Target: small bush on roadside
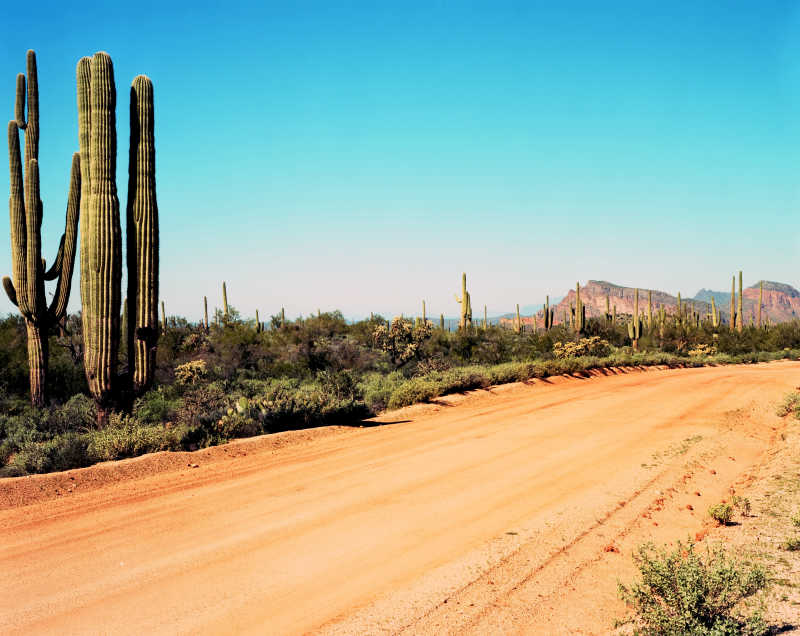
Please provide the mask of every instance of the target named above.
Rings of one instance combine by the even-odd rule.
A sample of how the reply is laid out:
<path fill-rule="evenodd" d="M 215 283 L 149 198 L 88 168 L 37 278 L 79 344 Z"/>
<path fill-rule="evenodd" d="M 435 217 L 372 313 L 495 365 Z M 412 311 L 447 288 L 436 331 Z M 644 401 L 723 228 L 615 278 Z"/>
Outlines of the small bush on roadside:
<path fill-rule="evenodd" d="M 793 515 L 790 519 L 792 523 L 795 527 L 800 527 L 800 511 L 799 511 Z"/>
<path fill-rule="evenodd" d="M 751 513 L 751 503 L 747 497 L 741 497 L 737 495 L 733 495 L 731 503 L 740 513 L 744 517 L 749 517 Z"/>
<path fill-rule="evenodd" d="M 796 551 L 800 550 L 800 538 L 793 537 L 788 539 L 781 543 L 781 549 L 788 551 Z"/>
<path fill-rule="evenodd" d="M 714 505 L 709 508 L 708 513 L 719 525 L 727 525 L 731 520 L 733 513 L 733 506 L 727 503 L 720 503 Z"/>
<path fill-rule="evenodd" d="M 93 432 L 88 447 L 88 453 L 92 460 L 98 462 L 137 456 L 146 453 L 167 450 L 180 450 L 179 434 L 173 428 L 169 428 L 159 425 L 153 426 L 145 425 L 134 417 L 117 414 L 113 414 L 110 418 L 107 426 L 100 430 Z"/>
<path fill-rule="evenodd" d="M 800 392 L 794 391 L 786 395 L 784 399 L 778 407 L 776 412 L 778 416 L 783 417 L 789 414 L 794 413 L 796 417 L 800 417 Z"/>
<path fill-rule="evenodd" d="M 631 621 L 639 634 L 650 636 L 705 636 L 733 634 L 767 634 L 767 628 L 758 610 L 749 612 L 742 602 L 767 587 L 767 573 L 762 566 L 745 564 L 727 555 L 722 547 L 708 550 L 705 559 L 696 554 L 691 540 L 685 544 L 679 541 L 675 550 L 657 549 L 651 544 L 641 546 L 633 557 L 641 578 L 629 586 L 619 583 L 618 588 L 620 596 L 635 612 Z"/>

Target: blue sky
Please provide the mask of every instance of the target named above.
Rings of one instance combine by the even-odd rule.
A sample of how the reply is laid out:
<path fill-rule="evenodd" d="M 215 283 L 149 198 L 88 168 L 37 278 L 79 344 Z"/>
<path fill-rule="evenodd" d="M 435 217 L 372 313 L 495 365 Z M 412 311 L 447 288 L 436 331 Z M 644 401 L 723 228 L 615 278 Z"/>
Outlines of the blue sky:
<path fill-rule="evenodd" d="M 35 11 L 17 11 L 0 25 L 0 105 L 13 117 L 14 83 L 29 47 L 37 51 L 41 97 L 41 164 L 45 255 L 51 261 L 63 228 L 70 156 L 77 148 L 75 66 L 79 57 L 106 49 L 114 61 L 118 92 L 118 188 L 125 202 L 128 136 L 127 89 L 136 73 L 149 74 L 155 86 L 158 201 L 161 219 L 161 288 L 168 312 L 198 319 L 205 294 L 211 306 L 221 304 L 221 282 L 226 279 L 230 302 L 247 315 L 276 313 L 285 305 L 288 316 L 338 308 L 347 315 L 415 313 L 424 297 L 430 314 L 456 314 L 461 271 L 467 271 L 474 307 L 498 312 L 541 302 L 591 278 L 691 295 L 702 286 L 726 290 L 733 272 L 743 268 L 746 285 L 763 278 L 799 285 L 800 93 L 800 2 L 384 2 L 208 3 L 186 2 L 82 4 L 39 2 Z M 7 215 L 0 215 L 0 271 L 11 272 Z M 0 153 L 0 190 L 8 191 L 6 153 Z M 69 309 L 80 308 L 77 276 Z M 0 315 L 13 310 L 3 294 Z"/>

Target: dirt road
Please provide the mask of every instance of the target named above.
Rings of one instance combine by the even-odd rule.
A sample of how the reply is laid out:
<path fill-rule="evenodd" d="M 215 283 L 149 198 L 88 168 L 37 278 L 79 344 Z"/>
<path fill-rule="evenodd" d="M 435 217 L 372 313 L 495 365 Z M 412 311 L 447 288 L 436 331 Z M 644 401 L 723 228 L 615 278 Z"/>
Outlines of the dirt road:
<path fill-rule="evenodd" d="M 606 633 L 624 609 L 616 599 L 616 580 L 631 576 L 630 551 L 643 540 L 670 541 L 701 530 L 708 506 L 726 497 L 780 440 L 781 420 L 774 415 L 776 401 L 800 382 L 800 363 L 783 362 L 764 365 L 619 373 L 590 379 L 555 379 L 501 387 L 389 414 L 392 425 L 285 434 L 245 441 L 199 453 L 149 457 L 62 474 L 0 481 L 0 586 L 0 633 L 243 633 L 266 634 Z"/>

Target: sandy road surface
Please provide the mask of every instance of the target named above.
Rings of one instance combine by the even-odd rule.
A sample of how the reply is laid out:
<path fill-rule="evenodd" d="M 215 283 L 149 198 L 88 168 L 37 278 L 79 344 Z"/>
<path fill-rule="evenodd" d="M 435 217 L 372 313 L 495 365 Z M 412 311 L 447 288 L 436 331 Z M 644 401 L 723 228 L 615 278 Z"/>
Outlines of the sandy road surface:
<path fill-rule="evenodd" d="M 246 633 L 269 634 L 330 633 L 604 633 L 622 609 L 615 597 L 616 577 L 630 574 L 629 551 L 643 539 L 671 540 L 701 529 L 706 510 L 763 459 L 784 425 L 774 414 L 775 403 L 800 381 L 800 363 L 638 372 L 599 377 L 513 385 L 391 414 L 385 419 L 406 421 L 381 427 L 341 429 L 275 448 L 253 439 L 211 452 L 179 455 L 180 464 L 146 475 L 157 459 L 128 460 L 144 469 L 119 482 L 98 483 L 97 476 L 110 465 L 59 475 L 58 490 L 47 476 L 0 481 L 0 599 L 0 633 Z M 26 505 L 11 505 L 15 489 L 27 492 Z"/>

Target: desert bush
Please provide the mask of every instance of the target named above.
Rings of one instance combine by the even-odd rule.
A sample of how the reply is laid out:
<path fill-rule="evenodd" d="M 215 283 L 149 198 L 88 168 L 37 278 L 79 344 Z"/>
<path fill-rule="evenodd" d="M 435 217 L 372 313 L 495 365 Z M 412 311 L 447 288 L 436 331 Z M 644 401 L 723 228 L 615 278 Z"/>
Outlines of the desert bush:
<path fill-rule="evenodd" d="M 423 342 L 431 336 L 432 330 L 430 323 L 422 323 L 415 325 L 412 321 L 395 317 L 388 326 L 382 324 L 374 326 L 373 339 L 375 347 L 388 355 L 393 364 L 399 367 L 413 359 L 418 357 Z"/>
<path fill-rule="evenodd" d="M 691 541 L 685 544 L 679 541 L 674 551 L 658 550 L 651 544 L 641 546 L 633 556 L 641 578 L 629 586 L 618 584 L 620 597 L 635 611 L 632 621 L 638 633 L 655 636 L 705 636 L 731 634 L 765 634 L 767 629 L 758 611 L 748 611 L 743 602 L 767 586 L 767 573 L 762 566 L 745 564 L 727 555 L 722 547 L 709 549 L 704 560 L 697 554 Z"/>
<path fill-rule="evenodd" d="M 727 525 L 731 520 L 733 513 L 733 506 L 727 503 L 720 503 L 711 506 L 708 510 L 708 514 L 716 521 L 718 525 Z"/>
<path fill-rule="evenodd" d="M 174 419 L 176 413 L 181 401 L 173 399 L 169 399 L 163 387 L 149 390 L 149 391 L 135 401 L 133 411 L 134 417 L 140 422 L 145 425 L 157 425 Z"/>
<path fill-rule="evenodd" d="M 792 537 L 782 542 L 780 547 L 784 550 L 789 551 L 796 551 L 800 550 L 800 538 Z"/>
<path fill-rule="evenodd" d="M 795 413 L 795 417 L 800 417 L 800 392 L 792 391 L 786 395 L 781 403 L 778 407 L 776 412 L 778 416 L 783 417 L 791 413 Z"/>
<path fill-rule="evenodd" d="M 145 425 L 134 417 L 114 413 L 109 419 L 109 424 L 104 428 L 91 433 L 88 445 L 88 456 L 95 462 L 107 461 L 136 456 L 147 453 L 165 450 L 180 450 L 180 433 L 173 428 L 169 428 L 159 425 Z"/>
<path fill-rule="evenodd" d="M 591 336 L 587 338 L 582 338 L 577 341 L 557 342 L 553 343 L 553 354 L 556 358 L 561 359 L 584 356 L 607 356 L 610 352 L 610 346 L 608 341 L 600 338 L 599 336 Z"/>
<path fill-rule="evenodd" d="M 175 373 L 176 383 L 183 385 L 192 385 L 196 384 L 207 376 L 208 370 L 206 361 L 201 359 L 197 359 L 175 366 Z"/>
<path fill-rule="evenodd" d="M 399 371 L 395 371 L 386 375 L 376 372 L 367 374 L 360 382 L 360 390 L 363 396 L 364 403 L 369 411 L 374 414 L 379 413 L 387 409 L 392 395 L 397 388 L 405 382 L 403 374 Z"/>
<path fill-rule="evenodd" d="M 17 470 L 17 474 L 43 473 L 87 466 L 94 462 L 87 448 L 87 434 L 68 433 L 42 442 L 30 442 L 23 445 L 13 456 L 9 465 Z"/>
<path fill-rule="evenodd" d="M 732 505 L 738 510 L 743 517 L 749 517 L 751 514 L 751 504 L 749 498 L 745 497 L 741 497 L 737 495 L 734 495 L 731 501 Z"/>

